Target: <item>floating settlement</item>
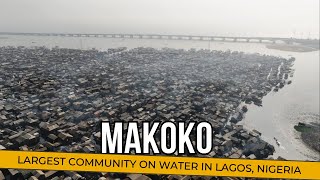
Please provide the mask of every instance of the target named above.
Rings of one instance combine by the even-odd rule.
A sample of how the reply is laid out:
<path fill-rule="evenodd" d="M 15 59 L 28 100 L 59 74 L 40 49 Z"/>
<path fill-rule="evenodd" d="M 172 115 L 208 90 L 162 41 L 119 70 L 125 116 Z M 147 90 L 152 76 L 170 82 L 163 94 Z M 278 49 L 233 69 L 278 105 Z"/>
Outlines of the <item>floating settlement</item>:
<path fill-rule="evenodd" d="M 192 50 L 137 48 L 133 49 L 119 48 L 104 51 L 55 48 L 49 49 L 42 47 L 35 48 L 13 47 L 0 47 L 0 149 L 17 150 L 101 153 L 101 121 L 121 121 L 125 122 L 134 121 L 140 124 L 144 121 L 170 121 L 174 122 L 183 121 L 210 122 L 214 130 L 213 140 L 214 148 L 206 157 L 218 157 L 259 159 L 270 158 L 274 151 L 274 147 L 260 138 L 261 133 L 256 130 L 248 130 L 237 124 L 248 110 L 244 103 L 262 105 L 261 98 L 271 91 L 279 91 L 284 85 L 292 83 L 288 79 L 293 73 L 291 67 L 294 60 L 271 56 L 256 54 L 246 54 L 241 52 L 198 50 Z M 55 171 L 0 169 L 0 179 L 63 179 L 67 180 L 76 179 L 157 179 L 197 179 L 201 177 L 108 173 L 99 173 Z M 213 176 L 204 179 L 215 179 Z M 196 139 L 191 135 L 190 139 Z"/>

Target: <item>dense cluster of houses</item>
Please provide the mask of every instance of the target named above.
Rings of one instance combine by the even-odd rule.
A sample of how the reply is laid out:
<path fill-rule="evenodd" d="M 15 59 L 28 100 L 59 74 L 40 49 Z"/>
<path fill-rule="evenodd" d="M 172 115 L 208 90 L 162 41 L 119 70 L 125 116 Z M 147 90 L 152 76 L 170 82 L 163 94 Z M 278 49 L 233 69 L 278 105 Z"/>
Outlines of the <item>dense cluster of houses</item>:
<path fill-rule="evenodd" d="M 261 139 L 261 133 L 256 130 L 248 130 L 237 124 L 244 116 L 247 109 L 243 102 L 261 105 L 263 96 L 274 89 L 289 84 L 288 77 L 292 75 L 291 67 L 294 59 L 285 59 L 277 57 L 255 54 L 245 54 L 240 52 L 199 50 L 189 50 L 138 48 L 129 50 L 125 48 L 110 49 L 106 51 L 67 49 L 57 48 L 49 49 L 42 47 L 35 48 L 13 47 L 0 47 L 0 150 L 47 151 L 101 153 L 101 121 L 135 121 L 139 123 L 146 121 L 208 121 L 214 128 L 213 142 L 216 147 L 206 157 L 246 158 L 255 159 L 270 158 L 274 151 L 274 147 Z M 199 177 L 131 174 L 54 171 L 2 169 L 0 173 L 0 179 L 68 179 L 130 179 L 134 180 L 155 179 L 213 179 L 219 177 Z"/>

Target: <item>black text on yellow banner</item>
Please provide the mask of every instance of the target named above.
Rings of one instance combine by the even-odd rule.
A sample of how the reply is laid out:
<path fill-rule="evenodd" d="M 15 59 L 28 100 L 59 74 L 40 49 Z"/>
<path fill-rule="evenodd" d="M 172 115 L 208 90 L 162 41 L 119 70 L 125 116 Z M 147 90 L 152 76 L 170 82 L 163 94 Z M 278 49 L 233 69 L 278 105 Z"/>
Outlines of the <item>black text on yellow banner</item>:
<path fill-rule="evenodd" d="M 0 168 L 27 169 L 54 170 L 81 171 L 104 172 L 144 173 L 147 174 L 175 174 L 188 175 L 211 176 L 225 176 L 246 177 L 269 178 L 309 179 L 320 179 L 320 173 L 318 173 L 320 166 L 320 162 L 281 161 L 271 160 L 257 160 L 235 159 L 209 158 L 176 157 L 160 156 L 121 155 L 99 154 L 71 153 L 47 152 L 12 151 L 11 151 L 3 150 L 0 153 Z"/>

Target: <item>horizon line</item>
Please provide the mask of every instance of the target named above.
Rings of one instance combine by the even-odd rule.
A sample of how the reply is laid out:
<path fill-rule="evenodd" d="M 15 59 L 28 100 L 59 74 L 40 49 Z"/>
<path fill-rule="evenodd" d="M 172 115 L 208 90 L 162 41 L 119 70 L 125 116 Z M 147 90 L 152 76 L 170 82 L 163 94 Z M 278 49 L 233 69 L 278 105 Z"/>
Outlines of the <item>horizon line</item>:
<path fill-rule="evenodd" d="M 299 40 L 297 39 L 306 40 L 319 40 L 319 38 L 307 38 L 287 37 L 279 37 L 273 36 L 275 37 L 269 36 L 234 36 L 214 35 L 200 35 L 180 34 L 163 34 L 143 33 L 79 33 L 55 32 L 8 32 L 4 31 L 6 32 L 0 32 L 0 34 L 7 35 L 38 35 L 64 35 L 127 35 L 146 36 L 170 36 L 185 37 L 189 36 L 190 37 L 207 37 L 226 38 L 261 38 L 280 39 L 294 39 Z"/>

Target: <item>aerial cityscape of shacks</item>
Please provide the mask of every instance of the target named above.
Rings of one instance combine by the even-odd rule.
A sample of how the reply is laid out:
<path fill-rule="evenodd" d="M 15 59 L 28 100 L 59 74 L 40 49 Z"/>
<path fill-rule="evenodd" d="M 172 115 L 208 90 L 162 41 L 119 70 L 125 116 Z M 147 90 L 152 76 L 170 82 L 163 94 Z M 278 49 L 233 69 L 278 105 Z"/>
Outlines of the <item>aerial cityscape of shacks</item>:
<path fill-rule="evenodd" d="M 291 69 L 294 59 L 289 59 L 257 54 L 246 54 L 241 52 L 198 50 L 193 49 L 189 50 L 141 48 L 129 49 L 124 48 L 110 49 L 106 51 L 67 49 L 58 48 L 49 49 L 42 47 L 33 48 L 15 47 L 0 47 L 0 150 L 20 150 L 100 153 L 101 129 L 101 121 L 135 121 L 139 123 L 143 121 L 209 121 L 214 128 L 214 150 L 205 157 L 218 157 L 259 159 L 270 158 L 275 151 L 274 147 L 261 139 L 261 133 L 256 130 L 247 130 L 237 123 L 242 120 L 248 108 L 242 103 L 262 105 L 262 97 L 271 91 L 277 91 L 291 82 L 288 78 L 293 73 Z M 107 173 L 98 173 L 54 171 L 2 169 L 0 173 L 0 179 L 66 179 L 133 179 L 214 179 L 219 177 L 200 177 Z"/>

